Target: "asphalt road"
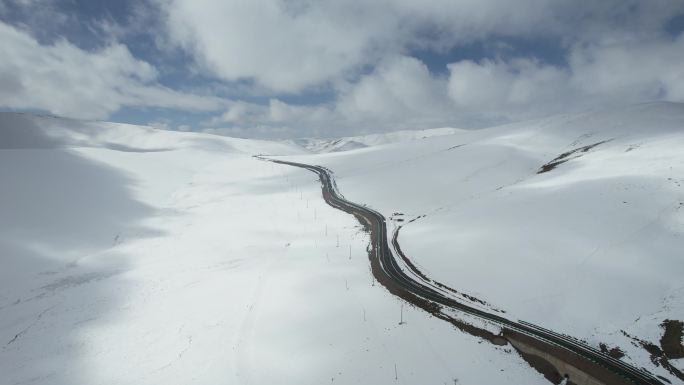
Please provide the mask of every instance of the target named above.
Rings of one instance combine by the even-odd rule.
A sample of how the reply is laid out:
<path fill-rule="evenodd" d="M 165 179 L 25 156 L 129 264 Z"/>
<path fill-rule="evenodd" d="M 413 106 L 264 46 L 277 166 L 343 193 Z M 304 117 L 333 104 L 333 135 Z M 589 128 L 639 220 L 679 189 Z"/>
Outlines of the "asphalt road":
<path fill-rule="evenodd" d="M 323 167 L 260 157 L 262 159 L 281 164 L 303 168 L 318 174 L 321 183 L 324 198 L 329 205 L 354 215 L 366 221 L 371 233 L 372 250 L 371 261 L 377 279 L 386 286 L 395 285 L 412 295 L 401 297 L 408 300 L 416 297 L 445 307 L 463 312 L 498 325 L 505 331 L 510 330 L 532 338 L 539 343 L 537 347 L 548 347 L 548 351 L 562 349 L 575 355 L 575 359 L 584 360 L 602 370 L 607 370 L 615 374 L 614 383 L 635 384 L 652 384 L 665 385 L 659 379 L 649 373 L 610 356 L 572 337 L 560 334 L 526 322 L 510 320 L 498 314 L 473 306 L 465 301 L 460 301 L 436 286 L 430 285 L 429 281 L 418 279 L 404 270 L 388 244 L 386 219 L 379 212 L 360 204 L 349 201 L 340 194 L 330 171 Z M 396 294 L 397 287 L 387 288 Z"/>

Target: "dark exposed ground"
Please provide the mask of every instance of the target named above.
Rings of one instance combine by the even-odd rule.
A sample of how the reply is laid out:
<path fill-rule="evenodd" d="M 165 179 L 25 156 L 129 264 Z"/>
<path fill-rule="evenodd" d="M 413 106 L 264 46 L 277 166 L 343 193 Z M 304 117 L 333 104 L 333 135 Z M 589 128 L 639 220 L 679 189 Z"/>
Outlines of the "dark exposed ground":
<path fill-rule="evenodd" d="M 660 325 L 664 329 L 664 333 L 660 341 L 661 348 L 664 354 L 670 359 L 677 359 L 684 358 L 684 346 L 682 343 L 682 339 L 684 332 L 684 322 L 676 320 L 666 320 Z"/>
<path fill-rule="evenodd" d="M 614 347 L 610 348 L 605 344 L 600 342 L 599 346 L 600 350 L 604 353 L 614 358 L 618 359 L 622 358 L 626 355 L 625 354 L 619 347 Z"/>
<path fill-rule="evenodd" d="M 661 325 L 666 330 L 660 341 L 661 347 L 651 342 L 634 337 L 622 331 L 624 335 L 633 340 L 636 346 L 640 346 L 650 354 L 650 358 L 652 363 L 657 366 L 661 366 L 673 375 L 683 381 L 684 381 L 684 373 L 669 362 L 670 357 L 668 356 L 663 347 L 665 345 L 670 352 L 676 355 L 678 350 L 676 337 L 679 336 L 679 345 L 681 348 L 681 333 L 681 328 L 680 330 L 681 321 L 671 321 L 667 320 Z M 674 352 L 669 349 L 675 349 Z M 676 325 L 674 326 L 668 326 L 666 325 Z M 662 343 L 665 341 L 666 345 Z"/>
<path fill-rule="evenodd" d="M 567 152 L 561 154 L 557 157 L 545 164 L 538 170 L 537 174 L 541 174 L 550 171 L 554 169 L 558 166 L 572 159 L 574 159 L 589 151 L 595 147 L 599 145 L 608 142 L 606 141 L 601 141 L 596 143 L 571 150 Z"/>

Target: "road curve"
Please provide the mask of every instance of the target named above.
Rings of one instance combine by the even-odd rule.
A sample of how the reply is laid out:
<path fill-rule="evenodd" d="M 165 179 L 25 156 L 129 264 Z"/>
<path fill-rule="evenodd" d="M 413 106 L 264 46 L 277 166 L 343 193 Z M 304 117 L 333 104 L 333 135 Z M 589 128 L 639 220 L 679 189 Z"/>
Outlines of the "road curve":
<path fill-rule="evenodd" d="M 379 212 L 360 204 L 349 201 L 338 190 L 331 171 L 323 167 L 257 156 L 257 158 L 272 162 L 306 169 L 315 173 L 319 176 L 325 201 L 331 206 L 356 216 L 369 230 L 371 237 L 371 249 L 369 257 L 374 275 L 389 291 L 443 319 L 449 318 L 438 310 L 445 308 L 456 310 L 495 324 L 502 328 L 501 338 L 512 339 L 506 335 L 523 336 L 526 340 L 533 339 L 537 348 L 551 352 L 562 351 L 564 356 L 571 356 L 582 365 L 590 375 L 591 370 L 602 374 L 608 384 L 637 384 L 664 385 L 664 383 L 651 374 L 612 357 L 576 339 L 520 320 L 516 321 L 505 318 L 493 310 L 487 310 L 466 301 L 457 299 L 441 286 L 434 285 L 431 281 L 418 272 L 411 272 L 411 266 L 402 269 L 402 259 L 407 260 L 403 254 L 397 259 L 388 243 L 386 219 Z M 393 241 L 396 253 L 401 253 L 395 236 Z M 454 323 L 459 321 L 448 320 Z"/>

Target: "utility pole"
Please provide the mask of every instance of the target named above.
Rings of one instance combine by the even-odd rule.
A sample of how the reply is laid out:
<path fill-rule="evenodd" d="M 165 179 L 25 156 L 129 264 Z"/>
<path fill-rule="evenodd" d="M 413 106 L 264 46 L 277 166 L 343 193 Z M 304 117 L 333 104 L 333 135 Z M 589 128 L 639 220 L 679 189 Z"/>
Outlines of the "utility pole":
<path fill-rule="evenodd" d="M 394 366 L 395 372 L 395 381 L 398 380 L 398 375 L 396 362 Z"/>
<path fill-rule="evenodd" d="M 404 305 L 402 302 L 400 312 L 400 320 L 399 325 L 402 325 L 406 323 L 403 320 L 403 311 Z"/>
<path fill-rule="evenodd" d="M 346 290 L 349 290 L 348 281 L 346 278 L 345 281 Z"/>
<path fill-rule="evenodd" d="M 350 243 L 349 248 L 349 260 L 353 259 L 352 258 L 352 248 Z"/>

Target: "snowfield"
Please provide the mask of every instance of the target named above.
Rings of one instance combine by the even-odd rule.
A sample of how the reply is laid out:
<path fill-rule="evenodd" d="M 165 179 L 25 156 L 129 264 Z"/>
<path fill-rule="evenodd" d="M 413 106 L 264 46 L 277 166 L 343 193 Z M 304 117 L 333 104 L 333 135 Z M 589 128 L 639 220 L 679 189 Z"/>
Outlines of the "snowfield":
<path fill-rule="evenodd" d="M 306 138 L 291 140 L 287 142 L 303 147 L 310 152 L 321 153 L 347 151 L 355 149 L 394 143 L 399 143 L 446 135 L 452 135 L 459 132 L 464 132 L 465 130 L 446 127 L 421 130 L 405 130 L 379 134 L 374 134 L 328 139 Z"/>
<path fill-rule="evenodd" d="M 623 359 L 679 384 L 684 382 L 652 361 L 650 355 L 642 346 L 642 342 L 659 345 L 665 319 L 684 321 L 684 104 L 652 103 L 606 111 L 555 117 L 401 143 L 327 154 L 289 156 L 284 159 L 325 166 L 334 172 L 340 190 L 348 199 L 374 207 L 400 227 L 399 241 L 403 250 L 427 276 L 506 311 L 508 318 L 528 321 L 582 339 L 595 346 L 617 347 L 627 355 Z M 670 363 L 683 371 L 682 359 Z"/>
<path fill-rule="evenodd" d="M 85 122 L 12 113 L 0 113 L 0 384 L 320 384 L 324 383 L 409 384 L 541 384 L 548 383 L 507 346 L 497 348 L 407 305 L 403 308 L 404 325 L 398 325 L 403 304 L 371 279 L 366 251 L 368 237 L 354 218 L 327 206 L 320 197 L 320 186 L 313 173 L 257 160 L 251 156 L 258 153 L 295 156 L 305 150 L 294 145 L 190 133 L 170 132 L 119 124 Z M 441 279 L 524 315 L 525 309 L 496 296 L 498 283 L 482 275 L 471 288 L 453 268 L 475 263 L 467 258 L 479 256 L 486 267 L 490 249 L 466 249 L 459 237 L 465 237 L 459 222 L 450 222 L 467 187 L 438 176 L 447 171 L 443 165 L 429 182 L 442 181 L 435 186 L 459 186 L 450 193 L 425 185 L 436 197 L 414 200 L 421 186 L 405 187 L 407 167 L 423 167 L 413 159 L 453 142 L 490 134 L 466 133 L 398 145 L 403 153 L 394 153 L 384 146 L 332 156 L 299 156 L 311 162 L 332 162 L 342 190 L 385 211 L 392 207 L 414 215 L 428 212 L 428 217 L 407 227 L 400 237 L 410 255 Z M 433 240 L 443 242 L 448 254 L 441 271 L 433 267 L 439 260 L 423 251 L 436 250 Z M 675 291 L 668 313 L 681 311 Z M 673 211 L 663 211 L 660 219 L 674 225 Z M 670 275 L 677 275 L 682 264 L 669 265 Z M 530 262 L 521 250 L 520 257 L 519 265 Z M 664 259 L 651 268 L 664 270 Z M 676 194 L 676 187 L 657 191 Z M 369 161 L 376 166 L 362 173 Z M 644 217 L 652 206 L 641 207 Z M 644 141 L 636 154 L 650 145 Z M 515 223 L 527 223 L 528 215 Z"/>

